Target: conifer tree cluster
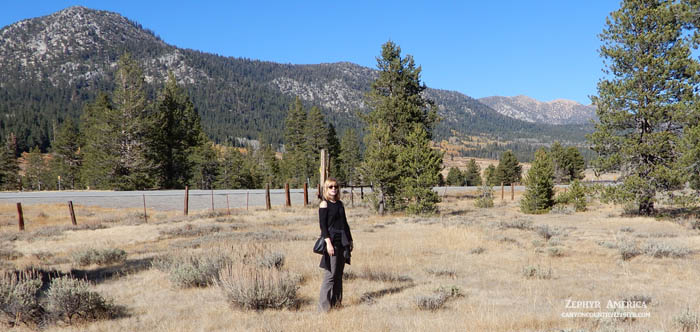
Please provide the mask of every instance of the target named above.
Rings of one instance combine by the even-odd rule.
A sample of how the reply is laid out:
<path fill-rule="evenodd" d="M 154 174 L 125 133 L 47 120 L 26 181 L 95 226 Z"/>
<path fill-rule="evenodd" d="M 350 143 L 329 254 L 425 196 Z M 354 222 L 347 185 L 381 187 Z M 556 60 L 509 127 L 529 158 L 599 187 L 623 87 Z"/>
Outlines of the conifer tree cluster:
<path fill-rule="evenodd" d="M 498 165 L 495 169 L 493 173 L 493 180 L 495 180 L 497 185 L 502 183 L 505 185 L 509 185 L 513 183 L 517 183 L 521 181 L 522 173 L 522 167 L 519 162 L 515 155 L 509 150 L 504 153 L 500 157 Z"/>
<path fill-rule="evenodd" d="M 554 204 L 554 192 L 553 188 L 554 168 L 552 161 L 549 155 L 544 149 L 540 149 L 535 154 L 535 158 L 530 169 L 525 178 L 526 192 L 520 202 L 520 208 L 525 213 L 538 214 L 548 212 Z"/>
<path fill-rule="evenodd" d="M 438 184 L 442 160 L 442 153 L 431 148 L 432 129 L 438 118 L 432 102 L 424 98 L 421 92 L 427 88 L 420 81 L 421 68 L 416 66 L 412 56 L 401 57 L 401 47 L 390 41 L 382 45 L 381 55 L 377 59 L 379 76 L 372 85 L 367 97 L 371 110 L 364 118 L 367 126 L 365 159 L 361 167 L 364 181 L 372 183 L 376 202 L 376 207 L 379 213 L 395 210 L 406 210 L 412 213 L 430 213 L 435 211 L 438 198 L 432 187 Z"/>

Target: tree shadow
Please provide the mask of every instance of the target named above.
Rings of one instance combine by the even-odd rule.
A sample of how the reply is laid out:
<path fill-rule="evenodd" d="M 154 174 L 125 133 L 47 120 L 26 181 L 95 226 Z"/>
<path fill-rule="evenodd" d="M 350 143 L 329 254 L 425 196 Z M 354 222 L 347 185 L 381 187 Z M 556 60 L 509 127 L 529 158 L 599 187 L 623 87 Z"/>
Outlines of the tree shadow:
<path fill-rule="evenodd" d="M 115 278 L 149 269 L 152 265 L 153 257 L 146 258 L 127 260 L 121 264 L 102 267 L 87 270 L 77 269 L 72 269 L 68 274 L 73 276 L 73 278 L 87 280 L 96 283 L 100 283 L 110 279 Z"/>
<path fill-rule="evenodd" d="M 359 303 L 372 304 L 376 303 L 376 300 L 387 295 L 398 293 L 410 288 L 415 287 L 415 284 L 412 283 L 407 285 L 396 287 L 387 288 L 376 291 L 369 292 L 365 292 L 360 298 Z"/>

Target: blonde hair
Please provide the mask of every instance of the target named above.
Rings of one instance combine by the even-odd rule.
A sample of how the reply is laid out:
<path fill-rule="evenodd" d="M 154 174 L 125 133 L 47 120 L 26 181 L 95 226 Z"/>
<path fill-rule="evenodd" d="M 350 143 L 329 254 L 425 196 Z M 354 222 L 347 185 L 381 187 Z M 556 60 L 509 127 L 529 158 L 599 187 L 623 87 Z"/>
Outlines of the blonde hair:
<path fill-rule="evenodd" d="M 324 181 L 323 190 L 323 199 L 327 201 L 330 200 L 339 201 L 340 199 L 340 188 L 338 183 L 336 179 L 332 178 L 328 178 Z M 339 187 L 337 188 L 335 197 L 330 196 L 329 191 L 329 187 L 332 183 Z"/>

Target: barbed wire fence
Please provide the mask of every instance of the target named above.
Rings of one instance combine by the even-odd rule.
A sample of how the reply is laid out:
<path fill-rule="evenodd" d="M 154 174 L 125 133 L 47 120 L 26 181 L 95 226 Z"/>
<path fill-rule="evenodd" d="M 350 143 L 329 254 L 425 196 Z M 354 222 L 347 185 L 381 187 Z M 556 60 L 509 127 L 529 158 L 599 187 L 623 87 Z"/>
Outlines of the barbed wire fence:
<path fill-rule="evenodd" d="M 148 222 L 149 211 L 175 211 L 180 210 L 185 217 L 192 211 L 206 212 L 213 211 L 230 215 L 232 209 L 247 210 L 263 208 L 269 210 L 275 207 L 307 206 L 318 203 L 319 187 L 309 190 L 306 185 L 301 189 L 290 189 L 287 184 L 284 189 L 219 190 L 170 190 L 115 192 L 107 191 L 94 191 L 26 192 L 0 193 L 0 203 L 11 204 L 16 203 L 17 209 L 17 221 L 19 230 L 24 231 L 24 209 L 43 204 L 66 204 L 72 225 L 77 225 L 75 209 L 85 206 L 95 206 L 103 208 L 126 209 L 142 209 L 141 214 L 145 222 Z M 347 206 L 354 207 L 356 199 L 363 200 L 369 186 L 352 186 L 343 189 L 343 196 Z M 53 211 L 50 213 L 65 213 L 58 211 Z"/>

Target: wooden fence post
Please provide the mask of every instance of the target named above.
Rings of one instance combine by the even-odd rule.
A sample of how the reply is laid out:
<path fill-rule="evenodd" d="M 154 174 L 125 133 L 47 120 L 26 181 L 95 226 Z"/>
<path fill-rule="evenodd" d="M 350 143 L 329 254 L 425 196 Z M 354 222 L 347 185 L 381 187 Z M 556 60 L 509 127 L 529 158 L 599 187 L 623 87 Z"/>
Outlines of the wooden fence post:
<path fill-rule="evenodd" d="M 308 203 L 308 183 L 305 182 L 303 186 L 303 191 L 304 207 L 307 207 Z"/>
<path fill-rule="evenodd" d="M 270 196 L 270 187 L 269 182 L 266 186 L 266 191 L 265 195 L 266 203 L 266 209 L 269 210 L 271 209 Z"/>
<path fill-rule="evenodd" d="M 285 183 L 285 206 L 287 207 L 291 207 L 290 191 L 289 184 L 287 183 Z"/>
<path fill-rule="evenodd" d="M 511 199 L 513 202 L 514 198 L 514 189 L 515 183 L 511 183 Z"/>
<path fill-rule="evenodd" d="M 364 186 L 360 186 L 361 192 L 361 200 L 364 200 L 363 187 Z"/>
<path fill-rule="evenodd" d="M 504 200 L 504 182 L 501 182 L 501 199 Z"/>
<path fill-rule="evenodd" d="M 186 216 L 188 215 L 188 211 L 189 193 L 189 188 L 187 185 L 185 188 L 184 211 L 184 215 Z"/>
<path fill-rule="evenodd" d="M 142 194 L 143 198 L 144 215 L 144 219 L 146 223 L 147 221 L 147 216 L 146 205 L 145 194 Z"/>
<path fill-rule="evenodd" d="M 211 189 L 211 210 L 214 211 L 214 197 L 213 186 Z"/>
<path fill-rule="evenodd" d="M 25 229 L 22 206 L 20 202 L 18 202 L 17 204 L 18 220 L 19 231 L 24 231 Z"/>
<path fill-rule="evenodd" d="M 246 210 L 249 210 L 249 191 L 247 191 L 246 194 Z"/>
<path fill-rule="evenodd" d="M 73 203 L 72 201 L 68 201 L 68 205 L 71 218 L 72 225 L 76 226 L 77 224 L 76 218 L 75 215 Z"/>

